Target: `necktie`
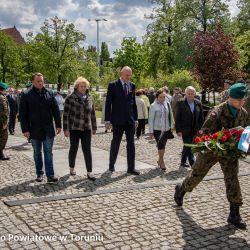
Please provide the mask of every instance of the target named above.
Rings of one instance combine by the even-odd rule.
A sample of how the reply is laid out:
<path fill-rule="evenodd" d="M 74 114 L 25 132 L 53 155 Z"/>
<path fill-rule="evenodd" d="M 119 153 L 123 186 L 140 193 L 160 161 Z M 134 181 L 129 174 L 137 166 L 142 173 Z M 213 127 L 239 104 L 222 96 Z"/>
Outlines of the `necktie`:
<path fill-rule="evenodd" d="M 124 83 L 124 91 L 126 97 L 128 94 L 128 88 L 127 83 Z"/>

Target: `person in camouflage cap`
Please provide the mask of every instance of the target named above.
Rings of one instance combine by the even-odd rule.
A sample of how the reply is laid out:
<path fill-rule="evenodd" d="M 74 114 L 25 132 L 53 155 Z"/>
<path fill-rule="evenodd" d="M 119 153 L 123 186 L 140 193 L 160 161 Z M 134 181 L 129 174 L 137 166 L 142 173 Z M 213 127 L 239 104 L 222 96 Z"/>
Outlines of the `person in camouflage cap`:
<path fill-rule="evenodd" d="M 4 83 L 1 82 L 0 85 L 0 160 L 9 160 L 9 157 L 5 156 L 3 152 L 4 149 L 6 145 L 8 137 L 8 133 L 7 128 L 9 112 L 8 107 L 8 103 L 7 99 L 4 94 L 5 94 L 5 91 L 8 87 L 8 85 Z"/>
<path fill-rule="evenodd" d="M 239 212 L 239 208 L 242 204 L 242 198 L 239 181 L 238 179 L 239 163 L 238 159 L 232 158 L 233 159 L 219 158 L 215 157 L 213 153 L 209 152 L 197 154 L 197 159 L 192 169 L 181 184 L 176 185 L 174 199 L 178 206 L 182 206 L 184 196 L 186 192 L 191 192 L 202 180 L 211 168 L 214 165 L 219 162 L 224 175 L 224 179 L 226 188 L 227 198 L 230 204 L 230 213 L 228 219 L 228 223 L 231 223 L 238 228 L 245 229 L 247 224 L 242 220 Z M 250 118 L 243 106 L 247 92 L 246 85 L 242 83 L 236 83 L 229 88 L 229 97 L 227 101 L 214 107 L 208 116 L 201 129 L 206 134 L 210 134 L 219 131 L 223 128 L 226 129 L 230 129 L 238 126 L 245 127 L 250 124 Z"/>

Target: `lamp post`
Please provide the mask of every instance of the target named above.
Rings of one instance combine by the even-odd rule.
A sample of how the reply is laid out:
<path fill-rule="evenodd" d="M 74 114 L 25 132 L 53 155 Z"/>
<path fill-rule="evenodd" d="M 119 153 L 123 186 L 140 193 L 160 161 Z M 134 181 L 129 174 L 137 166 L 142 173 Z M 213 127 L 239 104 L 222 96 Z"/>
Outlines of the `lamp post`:
<path fill-rule="evenodd" d="M 96 21 L 97 27 L 97 59 L 96 63 L 97 67 L 97 76 L 96 91 L 99 91 L 99 77 L 100 77 L 99 73 L 100 69 L 99 70 L 100 66 L 100 62 L 99 47 L 99 22 L 102 21 L 107 21 L 107 19 L 103 18 L 98 18 L 94 19 L 88 19 L 88 21 Z"/>

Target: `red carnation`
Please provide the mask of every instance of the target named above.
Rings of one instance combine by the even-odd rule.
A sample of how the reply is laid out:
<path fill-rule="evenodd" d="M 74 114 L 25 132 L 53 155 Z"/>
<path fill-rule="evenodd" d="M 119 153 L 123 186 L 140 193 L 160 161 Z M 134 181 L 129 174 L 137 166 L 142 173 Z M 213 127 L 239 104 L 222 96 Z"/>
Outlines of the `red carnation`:
<path fill-rule="evenodd" d="M 229 138 L 225 135 L 223 137 L 222 135 L 221 141 L 224 142 Z"/>
<path fill-rule="evenodd" d="M 194 140 L 197 145 L 201 140 L 201 138 L 200 137 L 196 137 Z"/>
<path fill-rule="evenodd" d="M 218 136 L 218 133 L 215 133 L 211 135 L 211 137 L 213 140 L 217 140 Z"/>

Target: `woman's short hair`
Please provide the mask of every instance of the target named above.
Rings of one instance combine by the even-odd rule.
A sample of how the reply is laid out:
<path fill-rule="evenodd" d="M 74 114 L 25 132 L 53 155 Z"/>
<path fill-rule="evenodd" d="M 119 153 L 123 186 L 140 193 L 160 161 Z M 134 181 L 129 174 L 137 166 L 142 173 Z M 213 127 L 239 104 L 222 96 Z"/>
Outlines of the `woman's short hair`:
<path fill-rule="evenodd" d="M 80 83 L 85 83 L 87 86 L 88 88 L 90 85 L 90 84 L 88 80 L 86 78 L 82 77 L 79 77 L 75 80 L 74 85 L 74 90 L 78 89 Z"/>
<path fill-rule="evenodd" d="M 161 89 L 158 89 L 155 95 L 156 98 L 158 98 L 160 94 L 165 93 L 166 93 L 164 88 L 159 88 Z"/>

